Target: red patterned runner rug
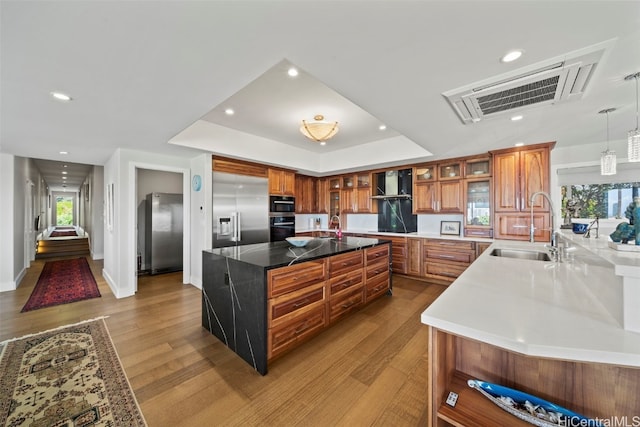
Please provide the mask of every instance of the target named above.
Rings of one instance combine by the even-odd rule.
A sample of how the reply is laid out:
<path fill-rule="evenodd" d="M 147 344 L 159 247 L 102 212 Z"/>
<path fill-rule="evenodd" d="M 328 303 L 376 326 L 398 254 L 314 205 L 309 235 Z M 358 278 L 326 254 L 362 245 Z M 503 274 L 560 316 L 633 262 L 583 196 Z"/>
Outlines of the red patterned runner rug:
<path fill-rule="evenodd" d="M 49 237 L 61 237 L 74 236 L 78 236 L 77 232 L 75 230 L 63 231 L 57 231 L 55 230 L 50 233 Z"/>
<path fill-rule="evenodd" d="M 106 427 L 127 426 L 147 426 L 120 362 L 108 332 L 104 319 L 99 318 L 0 343 L 0 426 L 102 426 Z"/>
<path fill-rule="evenodd" d="M 63 304 L 93 298 L 101 297 L 97 284 L 85 257 L 76 259 L 46 262 L 39 278 L 29 299 L 21 311 L 24 312 L 51 306 Z"/>

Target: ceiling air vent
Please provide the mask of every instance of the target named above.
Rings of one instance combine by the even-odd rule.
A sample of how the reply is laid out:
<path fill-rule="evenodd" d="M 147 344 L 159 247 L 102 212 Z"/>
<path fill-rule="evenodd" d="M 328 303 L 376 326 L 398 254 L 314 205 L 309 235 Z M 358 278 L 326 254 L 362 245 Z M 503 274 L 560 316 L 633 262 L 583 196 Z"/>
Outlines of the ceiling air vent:
<path fill-rule="evenodd" d="M 599 63 L 612 44 L 612 40 L 534 65 L 514 72 L 489 79 L 443 93 L 443 94 L 465 125 L 482 120 L 533 107 L 580 99 L 585 92 Z"/>

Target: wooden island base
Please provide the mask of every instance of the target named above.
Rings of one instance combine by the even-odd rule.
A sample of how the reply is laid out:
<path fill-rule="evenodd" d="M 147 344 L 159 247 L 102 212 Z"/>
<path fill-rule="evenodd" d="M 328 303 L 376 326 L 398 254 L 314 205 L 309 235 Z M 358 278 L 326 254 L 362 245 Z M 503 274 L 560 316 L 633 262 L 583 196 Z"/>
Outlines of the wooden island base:
<path fill-rule="evenodd" d="M 640 369 L 599 363 L 588 363 L 527 356 L 484 343 L 453 335 L 433 327 L 429 327 L 429 381 L 428 388 L 429 426 L 494 426 L 498 425 L 531 426 L 496 406 L 478 392 L 467 385 L 467 379 L 477 379 L 495 383 L 537 396 L 585 416 L 599 419 L 603 423 L 623 420 L 630 425 L 635 421 L 640 421 Z M 448 405 L 446 399 L 451 390 L 459 395 L 455 407 Z"/>

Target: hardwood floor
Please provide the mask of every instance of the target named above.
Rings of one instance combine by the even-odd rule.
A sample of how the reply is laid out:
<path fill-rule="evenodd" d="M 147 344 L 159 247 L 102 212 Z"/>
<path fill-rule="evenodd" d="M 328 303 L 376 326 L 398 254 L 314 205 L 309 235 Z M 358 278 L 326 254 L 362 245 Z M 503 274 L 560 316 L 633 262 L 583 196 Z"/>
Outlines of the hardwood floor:
<path fill-rule="evenodd" d="M 427 327 L 420 323 L 420 314 L 446 287 L 394 276 L 394 296 L 380 299 L 337 324 L 292 352 L 273 362 L 267 375 L 263 378 L 201 326 L 201 291 L 193 286 L 181 284 L 181 273 L 139 277 L 137 295 L 117 301 L 101 275 L 102 263 L 87 257 L 103 297 L 20 314 L 36 282 L 45 261 L 36 259 L 16 291 L 0 293 L 0 341 L 100 316 L 108 316 L 106 322 L 123 365 L 149 426 L 371 426 L 424 426 L 427 419 Z"/>

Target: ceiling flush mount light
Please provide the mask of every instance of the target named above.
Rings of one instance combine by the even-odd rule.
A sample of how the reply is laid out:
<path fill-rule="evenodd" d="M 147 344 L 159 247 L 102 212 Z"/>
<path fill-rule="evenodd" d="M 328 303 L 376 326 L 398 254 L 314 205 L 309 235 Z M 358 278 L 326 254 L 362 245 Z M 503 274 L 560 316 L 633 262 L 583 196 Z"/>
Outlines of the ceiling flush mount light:
<path fill-rule="evenodd" d="M 501 62 L 506 63 L 512 62 L 516 60 L 522 56 L 523 52 L 522 50 L 513 50 L 504 55 L 501 59 Z"/>
<path fill-rule="evenodd" d="M 230 116 L 235 114 L 235 112 L 232 108 L 228 108 L 226 109 L 225 110 L 225 114 Z"/>
<path fill-rule="evenodd" d="M 514 144 L 514 146 L 519 147 L 524 146 L 524 142 L 518 142 Z"/>
<path fill-rule="evenodd" d="M 628 132 L 628 162 L 640 162 L 640 140 L 639 117 L 639 111 L 638 105 L 639 101 L 638 88 L 638 80 L 640 77 L 640 72 L 625 76 L 625 80 L 629 80 L 634 79 L 636 82 L 636 128 Z"/>
<path fill-rule="evenodd" d="M 294 77 L 298 76 L 299 73 L 297 69 L 292 67 L 288 69 L 287 73 L 290 77 Z"/>
<path fill-rule="evenodd" d="M 64 93 L 55 91 L 50 92 L 50 94 L 54 99 L 65 102 L 71 101 L 72 99 L 70 96 Z"/>
<path fill-rule="evenodd" d="M 325 145 L 324 142 L 336 135 L 339 131 L 338 122 L 328 122 L 324 120 L 324 116 L 320 115 L 316 115 L 311 123 L 303 120 L 299 131 L 310 140 L 321 143 L 321 145 Z"/>
<path fill-rule="evenodd" d="M 512 116 L 510 120 L 513 121 L 518 121 L 523 119 L 523 116 L 521 115 L 515 115 L 517 116 Z"/>
<path fill-rule="evenodd" d="M 606 150 L 601 153 L 601 175 L 616 175 L 616 152 L 609 149 L 609 113 L 615 111 L 615 108 L 609 108 L 599 111 L 599 114 L 606 114 L 607 120 L 607 143 Z"/>
<path fill-rule="evenodd" d="M 63 155 L 67 155 L 69 153 L 66 151 L 60 151 L 59 154 Z"/>

